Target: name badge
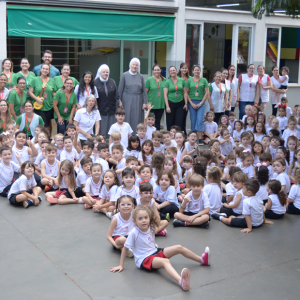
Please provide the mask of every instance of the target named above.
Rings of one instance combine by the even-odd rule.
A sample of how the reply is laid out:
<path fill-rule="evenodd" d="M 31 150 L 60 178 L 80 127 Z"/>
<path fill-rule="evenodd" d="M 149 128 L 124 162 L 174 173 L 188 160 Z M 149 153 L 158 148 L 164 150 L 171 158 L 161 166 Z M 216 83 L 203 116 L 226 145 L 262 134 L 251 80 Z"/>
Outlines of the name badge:
<path fill-rule="evenodd" d="M 177 97 L 177 90 L 175 93 L 175 97 Z"/>
<path fill-rule="evenodd" d="M 66 106 L 64 109 L 64 113 L 67 113 L 68 112 L 68 108 Z"/>
<path fill-rule="evenodd" d="M 159 98 L 161 96 L 160 92 L 158 92 L 157 95 Z"/>
<path fill-rule="evenodd" d="M 45 99 L 47 99 L 47 94 L 45 92 L 43 95 L 44 100 Z"/>
<path fill-rule="evenodd" d="M 198 97 L 198 91 L 195 92 L 195 97 Z"/>

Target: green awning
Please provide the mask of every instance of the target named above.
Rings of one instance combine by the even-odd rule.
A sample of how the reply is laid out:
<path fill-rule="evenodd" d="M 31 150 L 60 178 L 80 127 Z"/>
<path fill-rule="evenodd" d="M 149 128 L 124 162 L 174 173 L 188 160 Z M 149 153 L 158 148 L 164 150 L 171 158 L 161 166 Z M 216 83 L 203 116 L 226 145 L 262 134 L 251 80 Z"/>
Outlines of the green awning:
<path fill-rule="evenodd" d="M 29 37 L 58 38 L 89 39 L 116 40 L 145 41 L 173 41 L 174 37 L 174 16 L 153 14 L 110 11 L 106 11 L 60 8 L 41 7 L 15 6 L 7 5 L 8 23 L 8 36 Z"/>

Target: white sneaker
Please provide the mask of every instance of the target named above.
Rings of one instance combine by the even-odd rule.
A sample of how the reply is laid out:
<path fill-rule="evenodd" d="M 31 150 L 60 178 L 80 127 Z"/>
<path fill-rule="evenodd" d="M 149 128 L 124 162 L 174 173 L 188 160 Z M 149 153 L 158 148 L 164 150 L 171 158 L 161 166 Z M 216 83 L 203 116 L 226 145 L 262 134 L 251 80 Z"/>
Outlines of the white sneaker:
<path fill-rule="evenodd" d="M 134 256 L 133 253 L 132 249 L 128 249 L 127 256 L 127 257 L 131 257 L 130 258 Z"/>
<path fill-rule="evenodd" d="M 280 103 L 277 103 L 274 108 L 278 108 L 278 107 Z"/>
<path fill-rule="evenodd" d="M 112 212 L 107 212 L 106 215 L 110 220 L 112 217 Z"/>

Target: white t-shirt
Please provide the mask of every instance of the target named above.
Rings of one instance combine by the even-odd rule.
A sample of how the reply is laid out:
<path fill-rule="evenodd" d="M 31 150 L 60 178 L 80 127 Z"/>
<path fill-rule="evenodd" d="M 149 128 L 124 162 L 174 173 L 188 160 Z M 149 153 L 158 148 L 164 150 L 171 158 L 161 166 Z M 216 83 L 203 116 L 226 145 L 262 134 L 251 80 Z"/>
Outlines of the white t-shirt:
<path fill-rule="evenodd" d="M 210 214 L 211 214 L 218 211 L 219 208 L 222 207 L 222 193 L 220 188 L 218 184 L 216 183 L 211 183 L 204 186 L 203 190 L 207 195 L 209 199 L 210 203 Z"/>
<path fill-rule="evenodd" d="M 286 148 L 287 146 L 287 141 L 290 135 L 292 134 L 296 134 L 296 136 L 299 140 L 298 131 L 296 129 L 292 131 L 289 129 L 285 129 L 282 135 L 282 140 L 283 138 L 285 142 L 284 145 Z"/>
<path fill-rule="evenodd" d="M 236 190 L 231 182 L 230 182 L 225 185 L 226 197 L 226 201 L 228 201 L 228 196 L 232 196 L 232 195 L 234 196 L 237 192 L 237 188 Z"/>
<path fill-rule="evenodd" d="M 153 191 L 157 185 L 156 182 L 156 180 L 152 177 L 149 182 L 152 186 L 153 187 Z M 139 177 L 138 177 L 135 182 L 135 187 L 136 185 L 139 189 L 139 184 L 140 186 L 139 182 L 142 181 L 144 181 Z"/>
<path fill-rule="evenodd" d="M 152 126 L 151 128 L 147 123 L 147 129 L 146 134 L 149 139 L 152 139 L 152 133 L 156 131 L 157 130 L 156 127 Z"/>
<path fill-rule="evenodd" d="M 176 142 L 173 140 L 171 140 L 171 144 L 167 146 L 166 144 L 163 144 L 164 150 L 165 153 L 166 148 L 171 147 L 175 147 L 176 149 L 177 145 Z"/>
<path fill-rule="evenodd" d="M 263 137 L 266 135 L 262 134 L 259 136 L 258 137 L 256 133 L 255 132 L 254 137 L 255 141 L 257 141 L 261 143 L 263 138 Z"/>
<path fill-rule="evenodd" d="M 227 155 L 233 152 L 233 147 L 237 147 L 236 146 L 232 137 L 230 137 L 230 142 L 226 142 L 222 144 L 220 144 L 220 148 L 221 152 L 223 155 Z M 218 138 L 218 139 L 220 142 L 224 140 L 220 135 Z"/>
<path fill-rule="evenodd" d="M 2 193 L 4 189 L 12 183 L 12 180 L 14 176 L 14 172 L 19 172 L 19 165 L 12 161 L 10 161 L 10 165 L 8 166 L 3 163 L 3 161 L 1 161 L 0 164 L 0 193 Z"/>
<path fill-rule="evenodd" d="M 102 168 L 102 173 L 103 173 L 107 170 L 109 169 L 109 165 L 107 161 L 100 157 L 94 162 L 100 164 Z"/>
<path fill-rule="evenodd" d="M 243 147 L 244 149 L 245 150 L 250 149 L 248 150 L 252 151 L 252 149 L 251 145 L 248 145 L 247 147 L 242 144 L 240 144 L 239 147 Z"/>
<path fill-rule="evenodd" d="M 58 165 L 58 161 L 56 158 L 53 165 L 50 165 L 47 158 L 43 160 L 45 164 L 45 173 L 50 176 L 53 177 L 57 177 L 58 175 L 59 169 Z"/>
<path fill-rule="evenodd" d="M 22 163 L 26 161 L 30 161 L 30 157 L 28 153 L 28 148 L 27 146 L 23 146 L 22 150 L 18 150 L 15 145 L 12 148 L 12 161 L 14 162 L 20 167 L 19 163 L 16 157 L 15 153 L 18 153 L 21 161 Z"/>
<path fill-rule="evenodd" d="M 289 176 L 284 172 L 283 172 L 278 175 L 277 174 L 276 180 L 280 181 L 282 186 L 284 185 L 286 186 L 285 191 L 286 194 L 288 194 L 290 190 L 290 187 L 291 185 Z"/>
<path fill-rule="evenodd" d="M 145 258 L 155 253 L 157 248 L 156 249 L 155 238 L 154 234 L 149 227 L 147 232 L 141 231 L 136 225 L 130 232 L 128 236 L 124 245 L 127 249 L 132 249 L 134 255 L 136 267 L 140 268 Z"/>
<path fill-rule="evenodd" d="M 152 161 L 152 154 L 148 154 L 150 155 L 145 155 L 146 161 L 145 159 L 144 164 L 149 165 L 149 167 Z M 138 160 L 140 161 L 143 161 L 143 156 L 141 151 L 139 154 Z"/>
<path fill-rule="evenodd" d="M 131 127 L 128 122 L 123 122 L 122 126 L 117 123 L 115 123 L 112 125 L 111 126 L 108 133 L 110 135 L 114 132 L 116 131 L 121 133 L 121 141 L 125 146 L 126 149 L 128 146 L 128 137 L 133 131 Z"/>
<path fill-rule="evenodd" d="M 155 147 L 154 145 L 154 151 L 156 152 L 160 152 L 164 153 L 164 151 L 165 149 L 163 144 L 159 144 L 159 146 Z"/>
<path fill-rule="evenodd" d="M 39 153 L 35 160 L 34 164 L 38 166 L 39 167 L 41 167 L 41 163 L 45 158 L 43 153 L 41 153 L 43 152 Z"/>
<path fill-rule="evenodd" d="M 139 198 L 139 188 L 134 185 L 133 185 L 132 189 L 128 190 L 122 185 L 123 186 L 117 187 L 114 194 L 110 201 L 112 202 L 117 201 L 117 199 L 124 195 L 128 195 L 136 199 L 138 196 Z"/>
<path fill-rule="evenodd" d="M 256 156 L 258 155 L 256 153 L 254 156 L 253 162 L 253 166 L 256 167 L 257 163 L 260 163 L 260 157 Z"/>
<path fill-rule="evenodd" d="M 279 130 L 284 130 L 287 125 L 288 120 L 287 117 L 277 117 L 277 118 L 279 121 Z"/>
<path fill-rule="evenodd" d="M 9 199 L 12 194 L 17 194 L 21 192 L 22 191 L 27 191 L 31 188 L 36 186 L 37 184 L 35 180 L 34 175 L 31 175 L 30 179 L 28 180 L 26 176 L 23 173 L 12 185 L 7 197 Z"/>
<path fill-rule="evenodd" d="M 264 216 L 263 218 L 264 211 L 263 206 L 263 202 L 261 198 L 256 196 L 254 196 L 244 199 L 243 204 L 243 214 L 246 215 L 250 215 L 252 226 L 260 226 L 264 221 Z"/>
<path fill-rule="evenodd" d="M 247 125 L 246 129 L 243 129 L 243 132 L 250 131 L 254 132 L 254 125 L 253 127 L 249 127 L 249 125 Z"/>
<path fill-rule="evenodd" d="M 285 81 L 281 83 L 281 85 L 286 86 L 288 86 L 289 78 L 289 76 L 288 75 L 284 75 L 284 76 L 280 76 L 280 80 L 283 80 L 285 76 L 285 80 Z"/>
<path fill-rule="evenodd" d="M 94 182 L 92 177 L 89 177 L 86 182 L 85 191 L 85 192 L 90 194 L 92 196 L 99 196 L 100 192 L 101 180 L 97 183 Z"/>
<path fill-rule="evenodd" d="M 200 195 L 196 200 L 193 196 L 193 192 L 191 190 L 186 196 L 191 197 L 189 198 L 193 201 L 187 203 L 185 211 L 188 212 L 194 213 L 196 214 L 203 211 L 205 208 L 209 208 L 210 207 L 210 203 L 207 194 L 202 190 Z"/>
<path fill-rule="evenodd" d="M 126 167 L 126 162 L 125 158 L 123 158 L 117 163 L 116 170 L 127 168 Z M 119 175 L 118 173 L 118 178 L 121 183 L 122 181 L 122 173 L 120 173 Z"/>
<path fill-rule="evenodd" d="M 289 193 L 288 198 L 294 200 L 293 203 L 296 208 L 300 209 L 300 185 L 298 184 L 294 184 L 291 188 Z"/>
<path fill-rule="evenodd" d="M 235 195 L 233 199 L 232 203 L 234 203 L 238 194 L 241 194 L 242 197 L 238 206 L 232 209 L 234 213 L 238 214 L 242 214 L 243 208 L 243 202 L 246 197 L 243 193 L 242 189 L 240 189 Z"/>
<path fill-rule="evenodd" d="M 131 151 L 127 149 L 125 149 L 123 157 L 126 158 L 130 156 L 136 157 L 138 159 L 140 151 L 135 150 L 131 150 Z"/>
<path fill-rule="evenodd" d="M 273 170 L 272 165 L 270 165 L 267 167 L 269 171 L 269 180 L 273 179 L 274 178 L 274 174 Z M 265 200 L 264 198 L 263 200 Z"/>
<path fill-rule="evenodd" d="M 192 146 L 188 141 L 186 142 L 185 143 L 185 147 L 187 150 L 189 152 L 193 150 L 197 151 L 196 150 L 195 148 L 197 148 L 197 146 L 196 142 L 194 146 Z"/>
<path fill-rule="evenodd" d="M 154 190 L 154 194 L 153 197 L 161 202 L 163 202 L 167 201 L 174 204 L 179 208 L 179 205 L 177 196 L 176 191 L 174 186 L 170 185 L 167 189 L 166 191 L 162 191 L 160 186 L 158 184 Z"/>
<path fill-rule="evenodd" d="M 241 131 L 239 132 L 236 130 L 234 130 L 233 133 L 233 139 L 237 139 L 239 141 L 242 139 L 240 137 L 243 132 L 243 130 L 239 130 Z"/>
<path fill-rule="evenodd" d="M 112 221 L 114 217 L 115 218 L 117 219 L 117 224 L 113 232 L 112 236 L 127 236 L 134 227 L 133 219 L 132 218 L 132 214 L 130 214 L 130 218 L 128 220 L 124 220 L 119 212 L 112 217 Z"/>
<path fill-rule="evenodd" d="M 92 95 L 91 90 L 88 90 L 88 92 L 85 88 L 83 95 L 81 92 L 79 95 L 79 97 L 78 104 L 82 106 L 82 108 L 85 103 L 87 96 Z M 100 97 L 98 95 L 97 89 L 98 88 L 94 87 L 94 94 L 95 98 L 96 98 Z M 79 86 L 80 85 L 76 85 L 75 90 L 74 88 L 74 92 L 75 92 L 77 96 L 78 94 Z M 78 100 L 78 95 L 77 97 Z"/>
<path fill-rule="evenodd" d="M 274 149 L 271 145 L 269 146 L 271 157 L 272 155 L 272 160 L 276 158 L 277 149 L 280 147 L 278 147 Z"/>
<path fill-rule="evenodd" d="M 88 178 L 92 177 L 91 176 L 91 175 L 86 174 L 82 169 L 78 174 L 76 178 L 76 187 L 82 187 L 82 185 L 87 183 Z"/>
<path fill-rule="evenodd" d="M 269 194 L 269 198 L 270 198 L 272 203 L 271 208 L 272 211 L 277 214 L 285 214 L 286 210 L 285 206 L 281 204 L 277 194 L 271 194 L 270 196 Z"/>
<path fill-rule="evenodd" d="M 99 194 L 99 198 L 102 199 L 104 199 L 110 201 L 111 198 L 115 193 L 118 186 L 117 185 L 113 185 L 108 192 L 106 185 L 104 184 L 101 189 Z M 116 198 L 115 202 L 117 200 Z"/>
<path fill-rule="evenodd" d="M 109 146 L 109 153 L 112 154 L 112 147 L 113 147 L 115 143 L 113 141 Z M 126 147 L 125 146 L 121 141 L 120 144 L 123 148 L 123 152 L 127 151 L 126 150 Z"/>
<path fill-rule="evenodd" d="M 149 207 L 152 207 L 154 204 L 155 203 L 153 199 L 152 198 L 148 204 Z M 141 198 L 137 198 L 136 200 L 137 206 L 142 205 L 141 202 Z"/>
<path fill-rule="evenodd" d="M 77 151 L 74 149 L 71 150 L 71 152 L 69 152 L 64 149 L 61 153 L 60 156 L 60 161 L 63 162 L 61 161 L 68 159 L 66 160 L 70 160 L 73 164 L 74 162 L 74 161 L 79 159 L 79 155 Z"/>
<path fill-rule="evenodd" d="M 144 141 L 148 139 L 147 134 L 145 134 L 144 138 L 142 138 L 139 136 L 140 142 L 140 146 L 142 149 L 142 143 L 143 145 Z M 151 141 L 151 136 L 150 139 Z M 137 135 L 138 137 L 138 134 Z"/>
<path fill-rule="evenodd" d="M 208 123 L 210 122 L 206 121 L 204 123 L 204 132 L 207 134 L 213 134 L 218 130 L 218 126 L 216 122 Z"/>
<path fill-rule="evenodd" d="M 254 177 L 253 170 L 253 166 L 251 165 L 247 167 L 242 167 L 242 164 L 244 163 L 238 163 L 236 166 L 240 168 L 243 172 L 244 173 L 248 176 L 249 179 Z"/>
<path fill-rule="evenodd" d="M 260 185 L 259 191 L 256 194 L 256 196 L 260 197 L 262 200 L 266 200 L 268 199 L 267 184 L 263 185 Z"/>

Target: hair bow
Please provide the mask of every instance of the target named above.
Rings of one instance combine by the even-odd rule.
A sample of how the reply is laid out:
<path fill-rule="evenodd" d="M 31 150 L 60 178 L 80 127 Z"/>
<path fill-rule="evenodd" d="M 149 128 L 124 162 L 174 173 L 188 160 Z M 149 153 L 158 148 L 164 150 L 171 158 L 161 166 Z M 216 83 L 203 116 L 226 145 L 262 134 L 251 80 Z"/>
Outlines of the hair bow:
<path fill-rule="evenodd" d="M 250 114 L 249 116 L 253 117 L 254 118 L 255 118 L 254 114 Z"/>
<path fill-rule="evenodd" d="M 144 180 L 139 182 L 139 186 L 140 185 L 145 182 L 149 182 L 150 181 L 146 179 Z"/>
<path fill-rule="evenodd" d="M 176 162 L 176 157 L 173 157 L 174 162 Z"/>
<path fill-rule="evenodd" d="M 259 114 L 264 114 L 264 112 L 259 112 Z"/>
<path fill-rule="evenodd" d="M 5 136 L 7 135 L 9 135 L 11 134 L 7 131 L 3 132 L 0 134 Z"/>
<path fill-rule="evenodd" d="M 226 122 L 228 120 L 227 117 L 223 117 L 224 120 L 225 118 Z"/>
<path fill-rule="evenodd" d="M 243 153 L 251 152 L 250 149 L 245 149 L 247 150 L 243 150 Z"/>
<path fill-rule="evenodd" d="M 267 166 L 267 164 L 265 163 L 257 163 L 257 165 L 256 165 L 258 169 L 259 172 L 259 168 L 262 166 Z"/>
<path fill-rule="evenodd" d="M 297 133 L 294 133 L 294 132 L 290 134 L 290 136 L 294 136 L 297 137 Z"/>

